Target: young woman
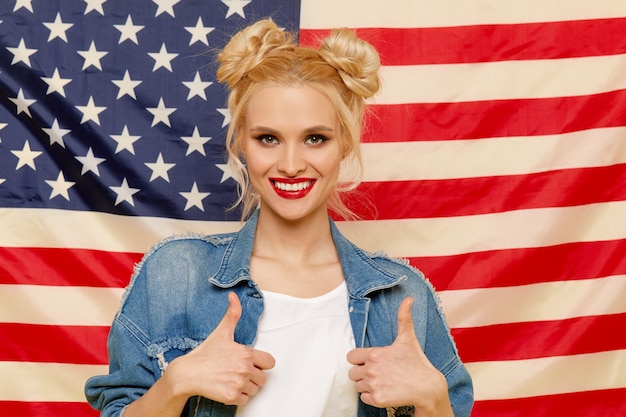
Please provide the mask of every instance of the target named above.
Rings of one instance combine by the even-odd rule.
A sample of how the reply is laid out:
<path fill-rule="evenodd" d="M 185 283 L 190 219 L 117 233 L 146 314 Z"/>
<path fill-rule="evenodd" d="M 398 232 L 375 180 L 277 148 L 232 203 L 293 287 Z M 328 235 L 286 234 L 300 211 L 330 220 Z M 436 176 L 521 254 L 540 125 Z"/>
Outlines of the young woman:
<path fill-rule="evenodd" d="M 329 209 L 340 214 L 350 214 L 339 197 L 347 182 L 346 173 L 351 165 L 360 166 L 359 141 L 365 99 L 379 91 L 379 59 L 375 50 L 348 30 L 335 30 L 317 50 L 295 45 L 291 36 L 269 21 L 260 21 L 235 35 L 219 56 L 218 79 L 230 87 L 229 108 L 233 119 L 226 139 L 230 166 L 239 177 L 240 199 L 247 222 L 239 232 L 221 235 L 171 238 L 156 245 L 137 267 L 112 327 L 109 339 L 110 374 L 91 378 L 85 387 L 88 401 L 105 416 L 141 417 L 156 416 L 263 416 L 340 417 L 404 415 L 427 416 L 469 416 L 473 401 L 471 379 L 460 360 L 433 291 L 421 273 L 401 261 L 363 251 L 344 238 L 329 217 Z"/>

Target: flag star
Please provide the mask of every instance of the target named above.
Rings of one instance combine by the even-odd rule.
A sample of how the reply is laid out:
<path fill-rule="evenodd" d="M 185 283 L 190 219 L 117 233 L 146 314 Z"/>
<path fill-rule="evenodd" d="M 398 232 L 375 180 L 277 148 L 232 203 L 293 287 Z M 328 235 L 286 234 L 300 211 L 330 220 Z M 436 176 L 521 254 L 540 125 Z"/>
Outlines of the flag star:
<path fill-rule="evenodd" d="M 145 163 L 146 166 L 152 170 L 152 174 L 150 179 L 150 183 L 151 182 L 160 177 L 164 179 L 165 181 L 170 182 L 169 177 L 168 171 L 173 168 L 177 164 L 173 163 L 165 163 L 160 152 L 155 163 Z"/>
<path fill-rule="evenodd" d="M 92 11 L 96 11 L 100 13 L 100 14 L 104 16 L 103 5 L 107 0 L 83 0 L 86 4 L 86 9 L 85 7 L 84 15 L 86 15 L 90 12 Z"/>
<path fill-rule="evenodd" d="M 61 129 L 58 122 L 56 118 L 55 118 L 51 127 L 49 128 L 41 128 L 50 138 L 50 143 L 51 147 L 54 143 L 57 143 L 64 148 L 65 148 L 63 137 L 72 131 L 68 129 Z"/>
<path fill-rule="evenodd" d="M 180 137 L 188 144 L 188 148 L 185 157 L 196 151 L 205 156 L 206 154 L 204 149 L 204 145 L 212 138 L 210 137 L 204 137 L 200 136 L 197 126 L 195 126 L 193 134 L 189 137 Z"/>
<path fill-rule="evenodd" d="M 83 70 L 91 66 L 93 66 L 102 71 L 102 67 L 100 61 L 100 60 L 109 53 L 105 51 L 98 51 L 96 48 L 95 43 L 93 40 L 88 50 L 84 51 L 78 51 L 76 52 L 84 58 L 84 63 L 82 69 Z"/>
<path fill-rule="evenodd" d="M 61 39 L 67 43 L 68 42 L 66 32 L 69 29 L 74 25 L 70 23 L 63 23 L 59 12 L 58 11 L 54 22 L 44 22 L 42 23 L 51 31 L 48 38 L 48 42 L 50 42 L 57 37 Z"/>
<path fill-rule="evenodd" d="M 249 0 L 221 0 L 224 4 L 228 6 L 228 10 L 226 15 L 226 19 L 236 13 L 243 18 L 245 18 L 245 14 L 243 8 L 252 2 Z"/>
<path fill-rule="evenodd" d="M 145 109 L 154 115 L 153 120 L 151 126 L 152 127 L 161 122 L 170 127 L 171 127 L 169 116 L 177 110 L 176 108 L 166 108 L 164 103 L 163 98 L 160 98 L 158 106 L 155 108 L 147 108 Z"/>
<path fill-rule="evenodd" d="M 117 196 L 114 205 L 116 206 L 125 201 L 129 203 L 130 205 L 134 207 L 133 195 L 141 190 L 129 187 L 128 183 L 126 178 L 123 178 L 122 184 L 118 187 L 110 186 L 109 188 L 117 194 Z"/>
<path fill-rule="evenodd" d="M 57 67 L 55 70 L 52 77 L 48 78 L 49 77 L 41 77 L 42 80 L 48 84 L 48 88 L 46 94 L 49 95 L 57 91 L 61 96 L 66 97 L 64 87 L 72 81 L 72 79 L 67 79 L 61 78 Z"/>
<path fill-rule="evenodd" d="M 14 155 L 18 157 L 18 161 L 16 167 L 16 171 L 22 167 L 27 165 L 36 171 L 35 158 L 39 157 L 43 152 L 39 151 L 32 151 L 28 141 L 26 141 L 24 146 L 21 151 L 11 151 Z"/>
<path fill-rule="evenodd" d="M 87 154 L 83 157 L 79 156 L 74 157 L 83 165 L 81 172 L 81 175 L 85 175 L 89 170 L 98 176 L 100 176 L 98 165 L 105 162 L 106 158 L 99 158 L 94 156 L 93 152 L 91 147 L 87 150 Z"/>
<path fill-rule="evenodd" d="M 5 48 L 14 55 L 11 65 L 14 65 L 20 62 L 24 63 L 30 67 L 31 65 L 30 60 L 30 56 L 37 52 L 37 49 L 30 49 L 26 47 L 23 37 L 16 48 L 9 47 Z"/>
<path fill-rule="evenodd" d="M 155 63 L 152 71 L 154 72 L 159 68 L 163 67 L 172 72 L 173 72 L 171 64 L 171 61 L 180 54 L 174 53 L 168 53 L 165 43 L 163 43 L 159 52 L 157 53 L 147 53 L 151 58 L 155 60 Z"/>
<path fill-rule="evenodd" d="M 20 9 L 21 8 L 25 8 L 31 12 L 32 13 L 33 13 L 32 0 L 16 0 L 16 2 L 13 11 L 14 12 Z"/>
<path fill-rule="evenodd" d="M 56 180 L 45 180 L 46 183 L 52 187 L 52 190 L 49 198 L 50 200 L 57 196 L 63 196 L 68 202 L 70 199 L 68 191 L 71 187 L 75 185 L 76 182 L 66 181 L 63 175 L 62 171 L 60 171 L 58 176 Z"/>
<path fill-rule="evenodd" d="M 90 96 L 87 106 L 75 106 L 83 115 L 80 123 L 83 124 L 90 120 L 94 121 L 98 125 L 100 125 L 99 114 L 107 109 L 106 107 L 100 107 L 95 105 L 94 101 L 92 96 Z"/>
<path fill-rule="evenodd" d="M 188 101 L 192 98 L 196 96 L 200 97 L 206 101 L 207 99 L 206 94 L 204 90 L 210 86 L 213 82 L 203 82 L 198 71 L 196 73 L 193 81 L 189 82 L 183 82 L 184 85 L 189 89 L 189 93 L 187 99 Z"/>
<path fill-rule="evenodd" d="M 0 179 L 0 184 L 4 183 L 6 180 L 1 178 Z"/>
<path fill-rule="evenodd" d="M 121 99 L 124 95 L 128 95 L 136 100 L 136 97 L 134 89 L 143 82 L 141 81 L 135 81 L 130 78 L 129 72 L 127 69 L 122 80 L 111 80 L 119 89 L 117 99 Z"/>
<path fill-rule="evenodd" d="M 127 19 L 124 25 L 113 25 L 120 32 L 120 36 L 118 44 L 120 44 L 126 40 L 130 40 L 138 45 L 137 33 L 142 30 L 146 26 L 138 25 L 134 25 L 131 15 L 128 15 Z"/>
<path fill-rule="evenodd" d="M 163 13 L 167 13 L 173 17 L 175 17 L 175 12 L 174 14 L 173 6 L 177 4 L 181 0 L 153 0 L 153 4 L 154 2 L 158 7 L 154 17 L 156 17 Z"/>
<path fill-rule="evenodd" d="M 189 44 L 189 46 L 197 42 L 200 42 L 208 46 L 209 44 L 207 35 L 215 29 L 212 27 L 204 27 L 203 21 L 201 17 L 199 17 L 195 27 L 185 27 L 186 30 L 192 35 Z"/>
<path fill-rule="evenodd" d="M 226 108 L 219 108 L 217 109 L 216 109 L 224 118 L 223 122 L 221 127 L 224 127 L 231 123 L 231 116 L 229 110 Z"/>
<path fill-rule="evenodd" d="M 23 92 L 20 87 L 17 97 L 8 99 L 13 102 L 17 107 L 16 114 L 18 115 L 22 113 L 26 113 L 30 117 L 32 117 L 29 107 L 37 101 L 34 99 L 26 99 Z"/>
<path fill-rule="evenodd" d="M 8 124 L 6 123 L 0 123 L 0 130 L 4 129 Z M 0 139 L 0 143 L 2 143 L 1 137 Z"/>
<path fill-rule="evenodd" d="M 111 135 L 111 138 L 117 142 L 117 146 L 115 152 L 116 154 L 122 151 L 122 150 L 126 150 L 132 154 L 135 155 L 133 144 L 142 137 L 140 136 L 132 136 L 129 132 L 127 127 L 125 124 L 121 135 Z"/>
<path fill-rule="evenodd" d="M 216 164 L 216 167 L 221 170 L 223 174 L 221 178 L 220 183 L 223 183 L 230 178 L 234 178 L 232 171 L 228 165 L 229 164 Z"/>
<path fill-rule="evenodd" d="M 192 188 L 190 192 L 179 192 L 187 201 L 184 211 L 186 211 L 192 207 L 197 207 L 204 212 L 202 200 L 211 194 L 209 193 L 200 193 L 197 186 L 196 182 L 194 182 Z"/>

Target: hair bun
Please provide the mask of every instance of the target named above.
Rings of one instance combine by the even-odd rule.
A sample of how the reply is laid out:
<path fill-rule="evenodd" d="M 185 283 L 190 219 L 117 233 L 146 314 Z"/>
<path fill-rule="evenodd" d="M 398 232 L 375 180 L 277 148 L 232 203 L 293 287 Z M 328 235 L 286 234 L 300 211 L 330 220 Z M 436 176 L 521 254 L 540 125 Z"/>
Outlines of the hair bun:
<path fill-rule="evenodd" d="M 333 30 L 329 36 L 323 42 L 318 51 L 320 55 L 327 63 L 335 68 L 348 88 L 356 94 L 364 98 L 369 98 L 378 92 L 380 88 L 380 80 L 378 74 L 380 66 L 380 59 L 378 54 L 374 47 L 365 41 L 356 37 L 353 31 L 344 28 Z"/>
<path fill-rule="evenodd" d="M 271 52 L 276 52 L 283 47 L 288 46 L 293 48 L 293 36 L 289 33 L 282 30 L 271 20 L 262 20 L 248 27 L 234 35 L 218 56 L 218 60 L 221 64 L 217 71 L 217 80 L 227 84 L 230 89 L 233 89 L 238 83 L 249 71 L 262 62 L 265 57 Z"/>

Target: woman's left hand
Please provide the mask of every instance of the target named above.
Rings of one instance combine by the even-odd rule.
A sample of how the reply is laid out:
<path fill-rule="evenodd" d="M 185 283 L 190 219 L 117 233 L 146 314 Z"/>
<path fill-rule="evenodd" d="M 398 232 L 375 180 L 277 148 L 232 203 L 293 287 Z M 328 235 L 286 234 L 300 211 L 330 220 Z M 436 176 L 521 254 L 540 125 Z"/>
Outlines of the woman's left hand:
<path fill-rule="evenodd" d="M 413 299 L 409 297 L 403 301 L 398 310 L 398 335 L 391 346 L 353 349 L 346 357 L 353 366 L 348 375 L 354 381 L 357 391 L 361 393 L 361 399 L 364 403 L 380 408 L 406 406 L 411 405 L 415 407 L 415 416 L 453 416 L 448 394 L 447 383 L 444 376 L 433 366 L 425 355 L 416 337 L 411 312 Z"/>

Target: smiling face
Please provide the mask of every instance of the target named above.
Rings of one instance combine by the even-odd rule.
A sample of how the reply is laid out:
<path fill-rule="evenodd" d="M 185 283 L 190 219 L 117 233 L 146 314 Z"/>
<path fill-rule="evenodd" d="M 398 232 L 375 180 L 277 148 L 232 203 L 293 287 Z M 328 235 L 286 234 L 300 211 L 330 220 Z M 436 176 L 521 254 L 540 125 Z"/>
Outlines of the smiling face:
<path fill-rule="evenodd" d="M 245 122 L 242 143 L 251 184 L 260 197 L 262 213 L 275 216 L 288 221 L 297 221 L 312 217 L 327 217 L 328 197 L 336 188 L 342 157 L 342 141 L 340 125 L 333 103 L 321 92 L 306 86 L 285 86 L 271 85 L 262 88 L 249 100 Z"/>

